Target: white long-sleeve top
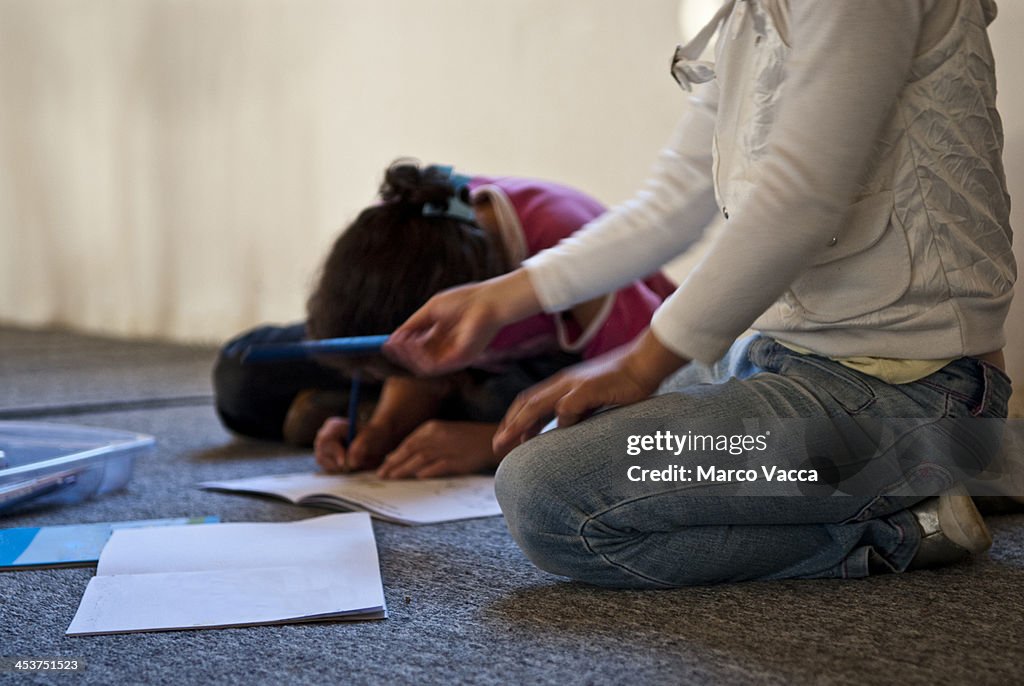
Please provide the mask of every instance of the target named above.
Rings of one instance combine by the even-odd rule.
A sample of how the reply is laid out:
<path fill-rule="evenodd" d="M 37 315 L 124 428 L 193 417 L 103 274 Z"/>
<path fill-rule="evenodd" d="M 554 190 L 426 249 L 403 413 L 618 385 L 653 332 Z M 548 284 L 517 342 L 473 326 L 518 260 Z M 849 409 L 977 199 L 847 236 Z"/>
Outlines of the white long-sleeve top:
<path fill-rule="evenodd" d="M 739 333 L 752 326 L 784 340 L 832 357 L 862 355 L 914 359 L 955 357 L 999 348 L 1015 275 L 1008 221 L 1008 203 L 1000 158 L 1003 137 L 994 105 L 994 72 L 984 27 L 995 14 L 990 0 L 944 3 L 937 0 L 737 0 L 720 31 L 714 81 L 696 89 L 650 180 L 632 200 L 613 209 L 577 234 L 523 264 L 545 310 L 560 311 L 654 271 L 692 245 L 717 211 L 728 219 L 703 259 L 656 314 L 651 327 L 661 343 L 682 356 L 709 363 L 719 358 Z"/>

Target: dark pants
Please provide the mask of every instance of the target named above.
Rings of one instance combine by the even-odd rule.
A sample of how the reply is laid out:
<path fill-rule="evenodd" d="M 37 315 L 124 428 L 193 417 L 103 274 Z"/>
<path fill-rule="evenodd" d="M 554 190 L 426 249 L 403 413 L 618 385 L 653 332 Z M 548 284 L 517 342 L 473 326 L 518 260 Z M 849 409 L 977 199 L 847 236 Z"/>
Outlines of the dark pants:
<path fill-rule="evenodd" d="M 293 360 L 242 365 L 241 358 L 248 346 L 255 344 L 296 342 L 305 338 L 305 325 L 301 323 L 287 326 L 261 326 L 240 335 L 223 346 L 214 367 L 213 380 L 217 412 L 223 424 L 233 432 L 260 439 L 281 440 L 284 418 L 296 394 L 307 389 L 347 391 L 349 381 L 341 371 L 312 360 Z M 489 422 L 497 422 L 514 399 L 520 392 L 579 360 L 579 356 L 559 352 L 548 355 L 517 361 L 500 373 L 468 369 L 453 397 L 446 402 L 440 416 L 444 419 Z M 366 396 L 371 398 L 379 389 L 371 386 L 366 389 Z"/>
<path fill-rule="evenodd" d="M 222 347 L 213 369 L 213 382 L 217 412 L 223 424 L 229 429 L 239 434 L 262 439 L 281 440 L 284 418 L 295 396 L 304 389 L 347 389 L 348 381 L 341 372 L 312 360 L 291 360 L 242 365 L 241 358 L 248 346 L 255 344 L 286 343 L 299 341 L 305 338 L 305 325 L 301 323 L 288 326 L 261 326 L 237 336 Z"/>

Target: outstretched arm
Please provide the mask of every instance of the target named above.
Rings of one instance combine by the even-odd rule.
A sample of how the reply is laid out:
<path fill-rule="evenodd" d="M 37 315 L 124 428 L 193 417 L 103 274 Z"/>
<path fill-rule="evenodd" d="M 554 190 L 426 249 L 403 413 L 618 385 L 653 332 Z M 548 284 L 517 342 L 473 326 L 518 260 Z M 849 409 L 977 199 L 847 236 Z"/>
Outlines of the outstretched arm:
<path fill-rule="evenodd" d="M 393 334 L 384 350 L 390 357 L 420 375 L 439 374 L 467 366 L 480 355 L 502 327 L 541 311 L 556 312 L 571 310 L 585 328 L 601 301 L 593 300 L 658 270 L 664 263 L 696 241 L 715 211 L 711 174 L 711 138 L 714 125 L 715 91 L 711 83 L 692 99 L 668 146 L 663 150 L 651 178 L 632 200 L 603 214 L 554 246 L 525 261 L 523 268 L 488 281 L 452 289 L 435 296 Z"/>
<path fill-rule="evenodd" d="M 451 289 L 434 296 L 390 336 L 384 347 L 385 354 L 419 375 L 435 375 L 466 367 L 479 357 L 490 342 L 503 326 L 540 312 L 540 307 L 527 274 L 521 269 L 481 283 L 469 284 Z"/>
<path fill-rule="evenodd" d="M 522 393 L 510 407 L 495 436 L 493 445 L 496 455 L 502 457 L 518 445 L 535 436 L 552 416 L 557 418 L 559 427 L 569 426 L 579 422 L 601 408 L 630 404 L 650 397 L 666 377 L 690 361 L 668 350 L 649 330 L 631 344 L 623 346 L 604 355 L 564 371 Z"/>

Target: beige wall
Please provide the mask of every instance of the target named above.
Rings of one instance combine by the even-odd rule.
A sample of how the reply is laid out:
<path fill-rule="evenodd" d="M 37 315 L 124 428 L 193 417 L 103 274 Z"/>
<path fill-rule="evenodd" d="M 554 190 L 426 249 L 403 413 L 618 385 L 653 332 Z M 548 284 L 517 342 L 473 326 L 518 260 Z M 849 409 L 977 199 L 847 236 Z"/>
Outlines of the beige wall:
<path fill-rule="evenodd" d="M 642 180 L 675 119 L 681 94 L 668 75 L 667 62 L 678 37 L 677 0 L 513 0 L 0 0 L 0 285 L 0 321 L 36 325 L 61 324 L 118 334 L 214 341 L 262 320 L 291 320 L 301 316 L 308 283 L 332 235 L 372 199 L 384 167 L 398 155 L 454 163 L 468 171 L 538 175 L 579 185 L 606 201 L 622 200 Z"/>

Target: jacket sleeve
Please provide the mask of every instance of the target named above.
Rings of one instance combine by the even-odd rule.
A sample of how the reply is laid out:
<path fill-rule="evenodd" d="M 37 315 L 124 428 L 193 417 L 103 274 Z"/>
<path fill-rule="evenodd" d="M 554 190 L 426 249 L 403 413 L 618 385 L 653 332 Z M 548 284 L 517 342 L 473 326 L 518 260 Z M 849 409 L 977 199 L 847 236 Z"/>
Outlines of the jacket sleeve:
<path fill-rule="evenodd" d="M 610 210 L 555 246 L 532 257 L 523 263 L 543 307 L 548 312 L 562 311 L 576 304 L 613 291 L 655 272 L 666 262 L 683 252 L 698 239 L 716 211 L 712 175 L 712 141 L 717 103 L 717 87 L 711 82 L 698 87 L 690 98 L 668 144 L 661 152 L 652 176 L 631 200 Z"/>

